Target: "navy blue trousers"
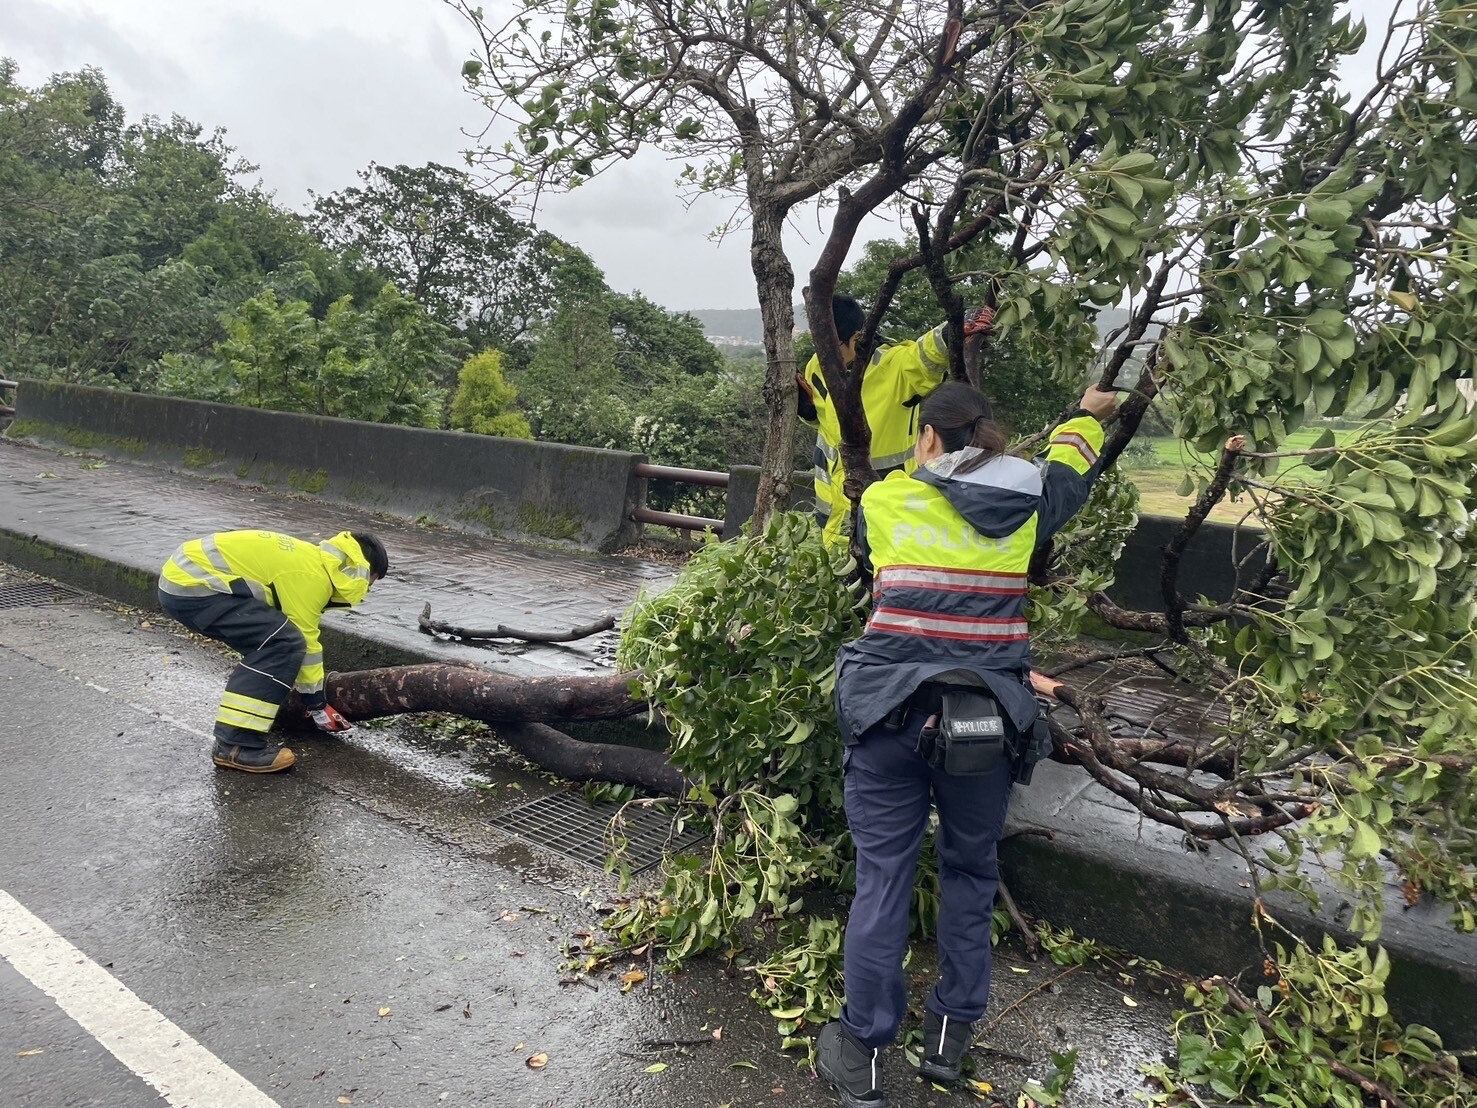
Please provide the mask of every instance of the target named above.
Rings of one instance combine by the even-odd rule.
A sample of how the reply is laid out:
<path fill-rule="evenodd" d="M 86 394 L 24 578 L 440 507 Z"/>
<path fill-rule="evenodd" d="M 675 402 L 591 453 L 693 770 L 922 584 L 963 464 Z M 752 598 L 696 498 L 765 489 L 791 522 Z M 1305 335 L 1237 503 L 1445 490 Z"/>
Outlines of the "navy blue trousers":
<path fill-rule="evenodd" d="M 869 1048 L 891 1044 L 906 1012 L 907 1000 L 903 963 L 910 927 L 910 907 L 919 850 L 932 804 L 937 806 L 940 820 L 935 842 L 942 888 L 937 940 L 942 977 L 925 1003 L 938 1014 L 970 1022 L 983 1016 L 989 1000 L 991 967 L 991 918 L 998 880 L 997 845 L 1003 829 L 1012 777 L 1009 759 L 1002 756 L 997 770 L 979 776 L 957 777 L 930 767 L 916 751 L 917 738 L 927 716 L 915 710 L 895 729 L 882 722 L 865 732 L 858 743 L 845 749 L 844 804 L 857 853 L 856 895 L 848 919 L 844 948 L 845 1000 L 841 1020 L 854 1037 Z"/>
<path fill-rule="evenodd" d="M 165 612 L 191 630 L 227 644 L 243 656 L 230 676 L 214 727 L 215 738 L 221 744 L 255 750 L 267 749 L 271 743 L 267 735 L 279 709 L 291 693 L 306 652 L 305 636 L 280 612 L 255 598 L 223 594 L 206 597 L 179 597 L 160 591 L 157 599 Z"/>

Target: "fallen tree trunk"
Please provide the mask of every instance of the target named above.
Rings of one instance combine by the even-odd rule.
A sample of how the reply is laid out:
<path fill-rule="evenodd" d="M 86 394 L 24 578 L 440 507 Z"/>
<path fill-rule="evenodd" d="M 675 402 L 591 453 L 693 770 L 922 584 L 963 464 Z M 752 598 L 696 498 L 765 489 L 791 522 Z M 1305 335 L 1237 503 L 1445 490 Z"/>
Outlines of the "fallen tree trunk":
<path fill-rule="evenodd" d="M 330 674 L 325 687 L 328 699 L 345 717 L 358 720 L 420 712 L 444 712 L 479 720 L 491 725 L 497 738 L 521 756 L 556 775 L 575 781 L 600 781 L 633 786 L 654 794 L 682 797 L 690 785 L 661 751 L 617 744 L 585 742 L 547 725 L 547 721 L 585 721 L 622 719 L 648 710 L 646 702 L 633 693 L 635 675 L 515 678 L 460 664 L 424 664 Z M 295 698 L 281 725 L 311 727 Z"/>
<path fill-rule="evenodd" d="M 326 688 L 329 701 L 349 719 L 364 719 L 414 712 L 449 712 L 489 721 L 547 722 L 619 719 L 647 711 L 647 703 L 634 694 L 636 675 L 513 678 L 466 665 L 427 664 L 330 674 Z"/>
<path fill-rule="evenodd" d="M 622 745 L 584 742 L 543 724 L 489 721 L 498 739 L 523 757 L 558 776 L 577 781 L 598 781 L 633 786 L 655 794 L 682 798 L 690 785 L 680 772 L 668 762 L 664 752 Z"/>

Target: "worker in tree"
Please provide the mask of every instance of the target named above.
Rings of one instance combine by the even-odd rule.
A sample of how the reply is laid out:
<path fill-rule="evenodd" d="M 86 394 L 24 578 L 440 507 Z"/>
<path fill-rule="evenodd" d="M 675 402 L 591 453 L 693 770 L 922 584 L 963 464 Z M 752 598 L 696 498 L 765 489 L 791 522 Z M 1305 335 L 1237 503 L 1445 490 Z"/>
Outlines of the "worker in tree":
<path fill-rule="evenodd" d="M 816 1072 L 837 1089 L 846 1108 L 882 1108 L 883 1050 L 894 1040 L 908 1006 L 904 966 L 917 857 L 932 806 L 938 809 L 937 851 L 941 897 L 937 927 L 940 979 L 925 1001 L 920 1074 L 931 1082 L 954 1083 L 990 995 L 992 909 L 998 885 L 997 853 L 1012 785 L 1028 783 L 1035 764 L 1052 748 L 1033 694 L 1025 613 L 1028 567 L 1035 549 L 1068 521 L 1087 501 L 1117 394 L 1089 387 L 1076 413 L 1055 428 L 1045 454 L 1035 463 L 1010 455 L 984 396 L 966 384 L 951 382 L 934 391 L 921 405 L 917 471 L 870 484 L 861 497 L 860 544 L 874 574 L 874 607 L 863 634 L 837 654 L 835 698 L 844 747 L 844 805 L 856 852 L 856 887 L 844 941 L 845 1006 L 817 1037 Z"/>
<path fill-rule="evenodd" d="M 911 474 L 916 466 L 914 450 L 918 432 L 918 412 L 921 401 L 947 379 L 949 368 L 947 322 L 913 341 L 881 346 L 872 355 L 864 374 L 861 397 L 871 436 L 871 464 L 882 478 L 896 470 Z M 835 403 L 815 355 L 797 378 L 800 387 L 799 415 L 817 430 L 813 464 L 816 515 L 827 544 L 843 544 L 850 534 L 852 505 L 844 490 L 845 475 L 840 456 L 841 428 Z M 858 342 L 866 324 L 866 314 L 854 297 L 838 294 L 832 298 L 832 310 L 846 368 L 852 369 Z M 965 321 L 966 356 L 975 356 L 991 326 L 993 312 L 986 306 L 970 314 Z"/>
<path fill-rule="evenodd" d="M 181 544 L 165 565 L 158 581 L 158 599 L 164 611 L 192 630 L 227 644 L 243 656 L 226 686 L 216 718 L 212 756 L 218 766 L 256 773 L 273 773 L 289 769 L 296 761 L 293 751 L 270 742 L 268 734 L 280 708 L 294 688 L 319 730 L 339 734 L 352 728 L 327 701 L 319 625 L 325 608 L 354 606 L 363 600 L 370 586 L 389 572 L 384 546 L 371 534 L 345 531 L 317 544 L 274 532 L 243 530 L 217 533 Z"/>

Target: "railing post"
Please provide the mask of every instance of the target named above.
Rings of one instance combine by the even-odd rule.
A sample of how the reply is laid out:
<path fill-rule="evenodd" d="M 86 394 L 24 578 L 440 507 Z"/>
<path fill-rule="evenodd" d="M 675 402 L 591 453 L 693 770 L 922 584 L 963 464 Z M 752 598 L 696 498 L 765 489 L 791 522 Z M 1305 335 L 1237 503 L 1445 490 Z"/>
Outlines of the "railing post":
<path fill-rule="evenodd" d="M 657 465 L 641 462 L 636 465 L 634 471 L 638 477 L 647 482 L 654 479 L 675 481 L 705 487 L 718 487 L 728 489 L 729 473 Z M 630 520 L 643 524 L 651 524 L 692 531 L 711 530 L 719 534 L 723 532 L 724 520 L 659 511 L 642 505 L 630 513 Z"/>

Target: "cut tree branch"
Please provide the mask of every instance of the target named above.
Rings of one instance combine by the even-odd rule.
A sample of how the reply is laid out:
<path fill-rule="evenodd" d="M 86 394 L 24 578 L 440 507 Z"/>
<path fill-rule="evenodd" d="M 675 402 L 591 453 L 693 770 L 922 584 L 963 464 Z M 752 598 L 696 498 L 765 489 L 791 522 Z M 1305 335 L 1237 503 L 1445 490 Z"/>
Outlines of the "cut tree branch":
<path fill-rule="evenodd" d="M 583 742 L 544 724 L 490 721 L 497 738 L 523 757 L 547 770 L 570 780 L 608 782 L 632 786 L 662 795 L 683 798 L 691 785 L 662 752 L 618 744 Z"/>
<path fill-rule="evenodd" d="M 628 673 L 605 676 L 583 676 L 516 678 L 492 673 L 474 666 L 427 664 L 330 674 L 325 690 L 330 702 L 349 719 L 363 719 L 417 712 L 449 712 L 487 721 L 519 721 L 604 720 L 628 717 L 648 710 L 646 702 L 632 693 L 637 675 Z"/>
<path fill-rule="evenodd" d="M 489 629 L 479 629 L 467 628 L 431 619 L 431 605 L 427 602 L 418 618 L 418 628 L 423 633 L 434 636 L 439 634 L 466 640 L 515 639 L 528 642 L 545 643 L 559 643 L 579 640 L 614 628 L 616 622 L 614 616 L 606 616 L 592 623 L 563 632 L 544 632 L 519 630 L 502 625 Z"/>
<path fill-rule="evenodd" d="M 1164 602 L 1166 627 L 1170 638 L 1179 643 L 1189 642 L 1184 619 L 1188 603 L 1178 590 L 1178 578 L 1181 559 L 1186 548 L 1209 514 L 1225 495 L 1245 440 L 1240 435 L 1227 440 L 1211 481 L 1198 498 L 1165 550 L 1162 566 L 1161 589 Z"/>

